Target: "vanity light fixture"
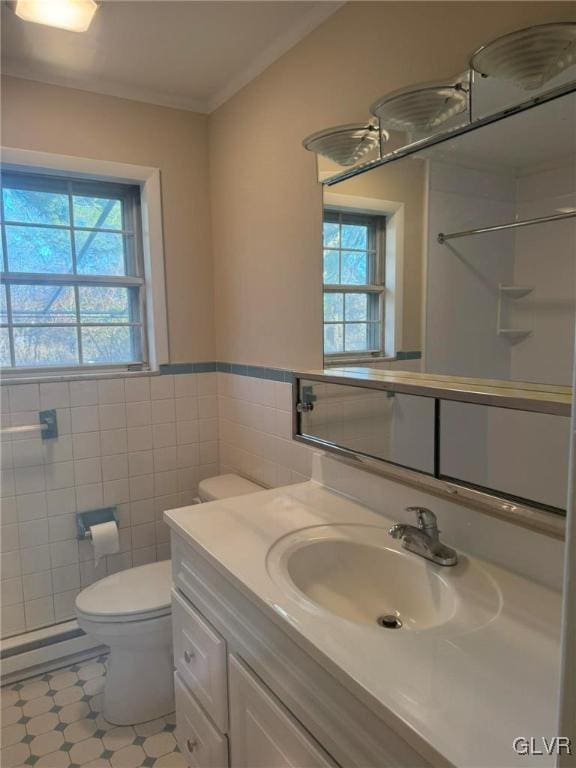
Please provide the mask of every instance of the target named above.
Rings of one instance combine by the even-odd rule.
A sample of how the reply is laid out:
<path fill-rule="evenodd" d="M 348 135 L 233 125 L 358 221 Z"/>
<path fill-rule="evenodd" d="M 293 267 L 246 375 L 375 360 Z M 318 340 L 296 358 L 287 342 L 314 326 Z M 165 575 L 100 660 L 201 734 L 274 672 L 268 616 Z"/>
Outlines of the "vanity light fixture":
<path fill-rule="evenodd" d="M 348 167 L 356 164 L 366 155 L 377 147 L 379 143 L 379 128 L 372 122 L 336 126 L 311 134 L 303 140 L 303 146 L 307 150 L 323 156 L 342 166 Z M 387 141 L 388 135 L 385 131 L 381 141 Z"/>
<path fill-rule="evenodd" d="M 558 22 L 534 26 L 509 33 L 481 47 L 472 54 L 470 61 L 470 67 L 481 75 L 508 80 L 527 91 L 536 90 L 568 68 L 576 63 L 576 22 Z"/>
<path fill-rule="evenodd" d="M 468 93 L 463 83 L 458 82 L 454 84 L 438 83 L 422 83 L 415 86 L 406 87 L 389 93 L 374 103 L 370 108 L 370 112 L 379 119 L 381 128 L 405 132 L 424 131 L 437 128 L 452 117 L 466 110 L 468 106 Z"/>
<path fill-rule="evenodd" d="M 98 6 L 96 0 L 16 0 L 14 7 L 15 14 L 23 20 L 44 25 L 77 32 L 83 32 L 88 30 Z"/>

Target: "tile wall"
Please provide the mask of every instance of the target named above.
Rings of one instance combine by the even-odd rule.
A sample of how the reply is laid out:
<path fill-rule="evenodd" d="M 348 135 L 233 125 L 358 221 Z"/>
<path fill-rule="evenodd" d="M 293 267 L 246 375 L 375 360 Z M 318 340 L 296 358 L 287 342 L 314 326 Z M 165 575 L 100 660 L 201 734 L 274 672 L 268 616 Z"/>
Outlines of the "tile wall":
<path fill-rule="evenodd" d="M 39 410 L 56 408 L 58 417 L 59 438 L 42 442 L 37 434 L 3 435 L 1 488 L 2 560 L 1 564 L 2 636 L 9 636 L 73 618 L 75 597 L 80 589 L 114 571 L 169 557 L 168 529 L 162 521 L 163 510 L 189 504 L 196 495 L 198 480 L 218 473 L 218 415 L 217 374 L 213 372 L 64 382 L 5 386 L 0 388 L 2 426 L 7 427 L 37 423 Z M 120 521 L 120 553 L 104 558 L 96 569 L 90 543 L 76 541 L 75 512 L 108 505 L 117 505 Z"/>

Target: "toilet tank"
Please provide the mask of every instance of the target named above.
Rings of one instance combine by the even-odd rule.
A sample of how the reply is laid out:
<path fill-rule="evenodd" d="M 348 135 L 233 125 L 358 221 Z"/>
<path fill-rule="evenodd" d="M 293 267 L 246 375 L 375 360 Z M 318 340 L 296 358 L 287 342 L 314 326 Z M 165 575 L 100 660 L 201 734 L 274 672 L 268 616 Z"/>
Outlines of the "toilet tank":
<path fill-rule="evenodd" d="M 200 482 L 198 488 L 199 502 L 205 502 L 223 499 L 253 493 L 263 490 L 262 486 L 241 477 L 235 474 L 226 474 L 205 479 Z"/>

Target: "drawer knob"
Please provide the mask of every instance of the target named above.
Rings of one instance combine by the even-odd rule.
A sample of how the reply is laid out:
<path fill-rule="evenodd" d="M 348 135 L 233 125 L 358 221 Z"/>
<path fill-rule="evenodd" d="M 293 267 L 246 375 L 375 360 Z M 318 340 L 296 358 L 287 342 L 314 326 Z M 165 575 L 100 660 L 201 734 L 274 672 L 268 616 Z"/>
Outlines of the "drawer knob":
<path fill-rule="evenodd" d="M 190 664 L 195 655 L 194 652 L 186 650 L 184 653 L 184 657 L 186 664 Z"/>
<path fill-rule="evenodd" d="M 188 739 L 186 743 L 187 748 L 190 753 L 194 752 L 194 751 L 198 745 L 198 744 L 197 740 L 194 740 Z"/>

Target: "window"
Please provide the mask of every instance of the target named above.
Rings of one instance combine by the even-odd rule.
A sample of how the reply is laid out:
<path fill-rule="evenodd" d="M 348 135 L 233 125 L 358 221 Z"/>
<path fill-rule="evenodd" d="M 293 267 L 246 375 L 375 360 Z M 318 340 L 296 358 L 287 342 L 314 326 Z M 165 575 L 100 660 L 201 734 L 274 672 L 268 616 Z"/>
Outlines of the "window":
<path fill-rule="evenodd" d="M 325 209 L 323 228 L 324 258 L 324 352 L 326 356 L 343 357 L 352 357 L 383 354 L 384 282 L 385 217 Z"/>
<path fill-rule="evenodd" d="M 17 172 L 5 172 L 2 177 L 0 204 L 1 227 L 0 364 L 8 369 L 57 368 L 109 366 L 143 366 L 147 356 L 145 333 L 145 287 L 140 219 L 140 187 L 132 185 Z"/>

